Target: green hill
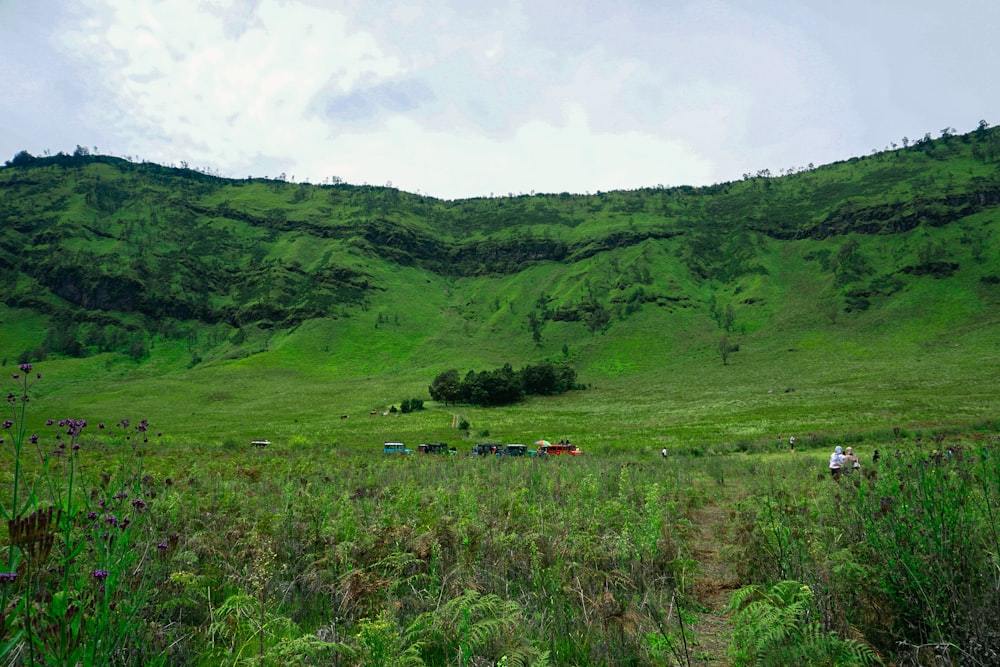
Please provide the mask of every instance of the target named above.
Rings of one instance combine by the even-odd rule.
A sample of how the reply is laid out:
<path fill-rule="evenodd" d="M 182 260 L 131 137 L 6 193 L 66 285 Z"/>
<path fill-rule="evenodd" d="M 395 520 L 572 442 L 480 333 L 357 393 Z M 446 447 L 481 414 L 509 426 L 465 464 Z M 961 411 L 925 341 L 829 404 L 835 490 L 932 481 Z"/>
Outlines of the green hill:
<path fill-rule="evenodd" d="M 778 177 L 763 173 L 705 188 L 679 187 L 577 195 L 555 194 L 444 201 L 379 187 L 223 179 L 194 171 L 77 152 L 39 158 L 20 152 L 0 170 L 0 356 L 9 370 L 30 360 L 46 373 L 38 388 L 46 416 L 147 417 L 174 437 L 218 441 L 264 436 L 360 445 L 384 439 L 455 440 L 454 414 L 468 419 L 472 432 L 515 441 L 564 435 L 588 441 L 596 451 L 635 446 L 707 446 L 768 441 L 779 436 L 964 426 L 996 418 L 1000 341 L 995 333 L 1000 307 L 1000 131 L 983 127 L 976 131 Z M 570 363 L 588 389 L 489 410 L 427 403 L 428 410 L 400 417 L 370 416 L 411 397 L 427 398 L 427 387 L 437 373 L 533 364 L 544 359 Z"/>

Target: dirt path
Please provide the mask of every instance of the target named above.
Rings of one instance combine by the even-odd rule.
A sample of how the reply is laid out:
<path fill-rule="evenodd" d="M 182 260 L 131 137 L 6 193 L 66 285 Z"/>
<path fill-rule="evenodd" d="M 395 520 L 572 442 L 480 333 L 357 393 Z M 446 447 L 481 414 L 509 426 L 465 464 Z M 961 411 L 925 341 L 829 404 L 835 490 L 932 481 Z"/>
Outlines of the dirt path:
<path fill-rule="evenodd" d="M 720 552 L 727 541 L 727 512 L 724 505 L 712 504 L 692 511 L 691 519 L 697 530 L 693 542 L 694 557 L 699 563 L 700 571 L 691 588 L 691 593 L 704 610 L 697 613 L 697 621 L 693 629 L 696 645 L 690 647 L 691 665 L 729 666 L 727 650 L 732 632 L 730 621 L 724 610 L 731 594 L 739 585 L 731 565 Z"/>

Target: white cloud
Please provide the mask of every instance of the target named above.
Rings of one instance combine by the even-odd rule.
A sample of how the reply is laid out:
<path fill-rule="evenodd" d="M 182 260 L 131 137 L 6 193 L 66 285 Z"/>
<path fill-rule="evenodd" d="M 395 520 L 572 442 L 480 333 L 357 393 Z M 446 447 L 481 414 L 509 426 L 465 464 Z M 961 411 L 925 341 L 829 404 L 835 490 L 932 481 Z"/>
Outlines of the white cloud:
<path fill-rule="evenodd" d="M 314 155 L 304 160 L 307 171 L 344 178 L 350 182 L 381 184 L 392 180 L 393 186 L 443 197 L 456 197 L 529 192 L 580 192 L 704 181 L 711 173 L 709 161 L 693 153 L 683 143 L 633 131 L 612 134 L 593 131 L 581 107 L 566 107 L 560 125 L 534 119 L 518 127 L 510 138 L 494 138 L 487 135 L 430 130 L 403 116 L 392 117 L 378 133 L 344 135 L 331 141 L 329 155 Z"/>
<path fill-rule="evenodd" d="M 318 182 L 331 175 L 452 197 L 514 191 L 595 191 L 657 184 L 699 184 L 736 178 L 744 172 L 816 164 L 867 153 L 870 149 L 952 125 L 964 132 L 1000 105 L 1000 91 L 988 83 L 1000 49 L 989 28 L 1000 20 L 1000 5 L 955 0 L 947 8 L 929 0 L 872 4 L 866 0 L 779 2 L 775 0 L 623 0 L 615 4 L 545 0 L 475 3 L 464 0 L 404 0 L 379 2 L 308 0 L 38 0 L 32 3 L 0 3 L 0 79 L 7 95 L 0 97 L 0 152 L 71 150 L 76 143 L 168 164 L 183 161 L 231 176 L 273 176 L 281 172 Z"/>
<path fill-rule="evenodd" d="M 369 34 L 349 31 L 344 16 L 304 5 L 265 0 L 256 7 L 251 21 L 234 31 L 224 14 L 199 14 L 197 20 L 191 20 L 193 4 L 185 0 L 146 4 L 116 3 L 106 9 L 107 23 L 73 35 L 78 46 L 91 48 L 115 102 L 108 120 L 120 125 L 134 151 L 146 159 L 190 162 L 217 166 L 250 165 L 257 154 L 281 156 L 292 163 L 297 151 L 324 139 L 327 127 L 309 113 L 312 100 L 320 93 L 350 91 L 362 81 L 377 81 L 400 73 L 399 61 L 382 53 Z"/>

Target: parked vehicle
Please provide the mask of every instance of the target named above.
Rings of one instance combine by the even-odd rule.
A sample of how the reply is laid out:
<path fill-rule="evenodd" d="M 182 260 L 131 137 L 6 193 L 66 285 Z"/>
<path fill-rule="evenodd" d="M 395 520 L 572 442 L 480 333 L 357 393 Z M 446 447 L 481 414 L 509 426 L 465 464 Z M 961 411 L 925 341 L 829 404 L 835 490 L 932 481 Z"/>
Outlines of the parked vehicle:
<path fill-rule="evenodd" d="M 405 444 L 400 442 L 384 442 L 383 453 L 388 454 L 394 454 L 407 455 L 412 453 L 412 450 L 406 448 Z"/>
<path fill-rule="evenodd" d="M 478 443 L 472 446 L 472 456 L 489 456 L 497 454 L 497 452 L 502 450 L 502 445 L 499 443 Z"/>
<path fill-rule="evenodd" d="M 453 453 L 455 450 L 449 450 L 447 444 L 438 442 L 439 443 L 423 443 L 418 446 L 418 452 L 425 454 L 446 454 Z"/>
<path fill-rule="evenodd" d="M 541 445 L 539 452 L 540 455 L 552 456 L 571 455 L 569 456 L 581 455 L 583 452 L 575 445 L 567 441 L 561 441 L 558 443 Z"/>
<path fill-rule="evenodd" d="M 526 456 L 533 457 L 537 455 L 537 450 L 529 449 L 526 444 L 508 444 L 504 446 L 502 453 L 506 456 Z"/>

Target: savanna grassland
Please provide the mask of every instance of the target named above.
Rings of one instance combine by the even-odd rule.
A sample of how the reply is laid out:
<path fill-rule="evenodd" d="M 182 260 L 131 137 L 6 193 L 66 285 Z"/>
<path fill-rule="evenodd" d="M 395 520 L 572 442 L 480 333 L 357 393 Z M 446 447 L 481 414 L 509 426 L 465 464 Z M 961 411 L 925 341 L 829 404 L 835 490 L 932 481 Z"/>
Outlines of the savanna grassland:
<path fill-rule="evenodd" d="M 9 381 L 0 502 L 8 527 L 0 576 L 0 655 L 7 664 L 668 665 L 995 664 L 1000 640 L 998 395 L 1000 287 L 1000 132 L 980 129 L 823 167 L 711 186 L 443 201 L 370 186 L 238 180 L 86 153 L 40 157 L 20 153 L 0 171 L 0 356 Z M 579 384 L 574 390 L 495 407 L 428 400 L 428 385 L 444 370 L 473 371 L 543 362 L 570 365 Z M 570 439 L 585 451 L 578 457 L 469 457 L 475 442 L 528 443 Z M 449 442 L 457 455 L 383 456 L 381 442 Z M 835 445 L 854 446 L 863 468 L 834 481 L 826 466 Z M 423 409 L 396 409 L 416 397 Z"/>

